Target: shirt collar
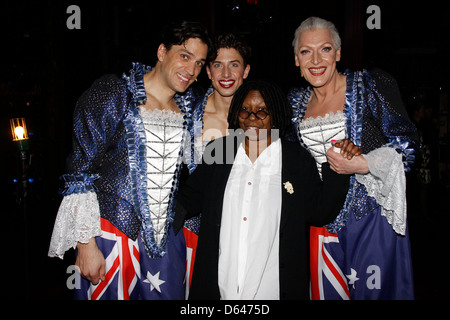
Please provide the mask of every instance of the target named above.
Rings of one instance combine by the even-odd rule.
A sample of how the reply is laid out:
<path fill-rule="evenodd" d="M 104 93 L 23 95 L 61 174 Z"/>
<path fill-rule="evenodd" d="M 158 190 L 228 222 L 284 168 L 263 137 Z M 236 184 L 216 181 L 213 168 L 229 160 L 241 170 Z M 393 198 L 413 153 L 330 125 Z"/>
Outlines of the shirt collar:
<path fill-rule="evenodd" d="M 267 173 L 271 173 L 273 169 L 273 171 L 277 173 L 280 165 L 281 167 L 281 139 L 277 139 L 268 146 L 259 156 L 254 163 L 251 162 L 245 151 L 244 142 L 240 144 L 235 159 L 234 164 L 239 165 L 245 165 L 249 167 L 256 168 L 260 168 L 266 170 Z"/>

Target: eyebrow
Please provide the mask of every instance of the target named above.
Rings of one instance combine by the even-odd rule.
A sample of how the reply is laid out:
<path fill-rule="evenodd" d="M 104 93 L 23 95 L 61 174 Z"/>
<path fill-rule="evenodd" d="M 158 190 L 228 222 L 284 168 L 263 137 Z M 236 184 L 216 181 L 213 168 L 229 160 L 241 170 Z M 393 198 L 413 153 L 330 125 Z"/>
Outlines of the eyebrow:
<path fill-rule="evenodd" d="M 186 49 L 182 49 L 184 48 L 180 49 L 181 51 L 189 55 L 190 55 L 190 56 L 195 58 L 195 55 L 191 52 Z M 206 59 L 204 58 L 202 58 L 198 60 L 202 61 L 206 61 Z"/>
<path fill-rule="evenodd" d="M 313 47 L 321 47 L 326 45 L 330 45 L 334 47 L 333 43 L 328 41 L 325 42 L 320 44 L 316 46 Z M 311 48 L 311 45 L 302 45 L 304 46 L 299 46 L 299 50 L 301 48 Z"/>
<path fill-rule="evenodd" d="M 238 62 L 238 63 L 242 63 L 240 60 L 236 59 L 234 60 L 230 60 L 225 62 L 233 63 Z M 215 60 L 210 63 L 223 63 L 224 61 L 219 60 Z"/>

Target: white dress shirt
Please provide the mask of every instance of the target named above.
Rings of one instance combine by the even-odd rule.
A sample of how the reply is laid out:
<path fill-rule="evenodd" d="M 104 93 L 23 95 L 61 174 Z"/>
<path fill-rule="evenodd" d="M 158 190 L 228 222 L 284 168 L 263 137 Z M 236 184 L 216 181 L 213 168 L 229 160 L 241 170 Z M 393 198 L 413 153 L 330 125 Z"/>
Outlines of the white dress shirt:
<path fill-rule="evenodd" d="M 224 197 L 220 235 L 219 256 L 219 286 L 221 298 L 225 300 L 236 299 L 279 299 L 279 232 L 281 209 L 281 141 L 278 139 L 266 148 L 253 164 L 246 154 L 243 145 L 239 146 L 237 153 L 227 184 Z"/>

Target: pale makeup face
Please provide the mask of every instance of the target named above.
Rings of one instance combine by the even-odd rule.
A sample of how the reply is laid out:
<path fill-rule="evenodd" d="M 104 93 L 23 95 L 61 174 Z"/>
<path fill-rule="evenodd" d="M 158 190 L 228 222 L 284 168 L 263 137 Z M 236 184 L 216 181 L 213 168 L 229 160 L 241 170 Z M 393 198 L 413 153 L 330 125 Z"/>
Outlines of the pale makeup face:
<path fill-rule="evenodd" d="M 209 77 L 212 81 L 212 84 L 215 90 L 222 96 L 227 97 L 231 97 L 242 84 L 244 79 L 246 79 L 249 73 L 250 65 L 244 66 L 244 60 L 238 51 L 233 48 L 220 48 L 216 58 L 214 61 L 210 62 L 206 69 Z"/>
<path fill-rule="evenodd" d="M 318 88 L 327 85 L 336 74 L 336 62 L 340 61 L 341 55 L 341 48 L 335 49 L 331 33 L 328 29 L 315 29 L 313 30 L 303 31 L 300 35 L 298 41 L 298 48 L 295 57 L 295 63 L 300 69 L 302 74 L 305 78 L 313 87 Z"/>
<path fill-rule="evenodd" d="M 207 54 L 208 46 L 199 39 L 197 38 L 190 38 L 182 45 L 173 45 L 168 51 L 162 43 L 158 49 L 158 58 L 162 66 L 164 78 L 170 88 L 175 92 L 184 92 L 196 79 L 205 63 Z"/>

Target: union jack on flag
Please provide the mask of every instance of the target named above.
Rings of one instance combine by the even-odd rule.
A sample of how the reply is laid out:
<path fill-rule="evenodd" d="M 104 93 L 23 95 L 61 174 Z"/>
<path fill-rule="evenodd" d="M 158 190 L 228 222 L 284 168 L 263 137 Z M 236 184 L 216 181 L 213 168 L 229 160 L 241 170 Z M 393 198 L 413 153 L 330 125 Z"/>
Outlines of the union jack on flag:
<path fill-rule="evenodd" d="M 357 220 L 350 209 L 345 226 L 336 234 L 328 232 L 325 227 L 319 228 L 311 227 L 310 231 L 311 267 L 311 300 L 323 299 L 328 300 L 405 300 L 414 299 L 414 292 L 410 245 L 408 231 L 404 236 L 396 234 L 386 218 L 381 215 L 381 207 L 377 207 L 363 217 Z"/>
<path fill-rule="evenodd" d="M 82 300 L 118 300 L 143 299 L 147 300 L 166 299 L 184 299 L 184 277 L 186 258 L 186 248 L 182 231 L 176 236 L 170 228 L 167 252 L 162 258 L 150 258 L 147 254 L 139 237 L 135 242 L 120 231 L 107 220 L 102 218 L 101 222 L 102 236 L 96 238 L 97 245 L 104 255 L 106 262 L 106 273 L 105 280 L 93 285 L 83 277 L 80 281 L 80 288 L 75 290 L 75 298 Z"/>
<path fill-rule="evenodd" d="M 311 296 L 311 300 L 350 300 L 350 293 L 348 287 L 346 278 L 335 259 L 341 255 L 332 255 L 331 251 L 340 250 L 339 241 L 337 234 L 328 232 L 325 227 L 310 227 L 310 250 Z"/>
<path fill-rule="evenodd" d="M 104 254 L 106 262 L 106 275 L 104 281 L 100 281 L 97 285 L 93 285 L 84 278 L 81 282 L 81 289 L 76 291 L 75 295 L 77 299 L 99 300 L 102 299 L 129 300 L 138 280 L 141 277 L 139 263 L 139 247 L 137 242 L 130 239 L 107 220 L 102 218 L 101 222 L 102 236 L 97 238 L 97 245 Z M 107 256 L 104 253 L 109 252 Z"/>
<path fill-rule="evenodd" d="M 186 293 L 185 298 L 188 299 L 189 295 L 190 286 L 192 278 L 198 240 L 198 236 L 200 224 L 200 216 L 196 216 L 187 220 L 186 219 L 183 229 L 186 245 L 186 273 L 185 277 L 186 281 Z"/>

